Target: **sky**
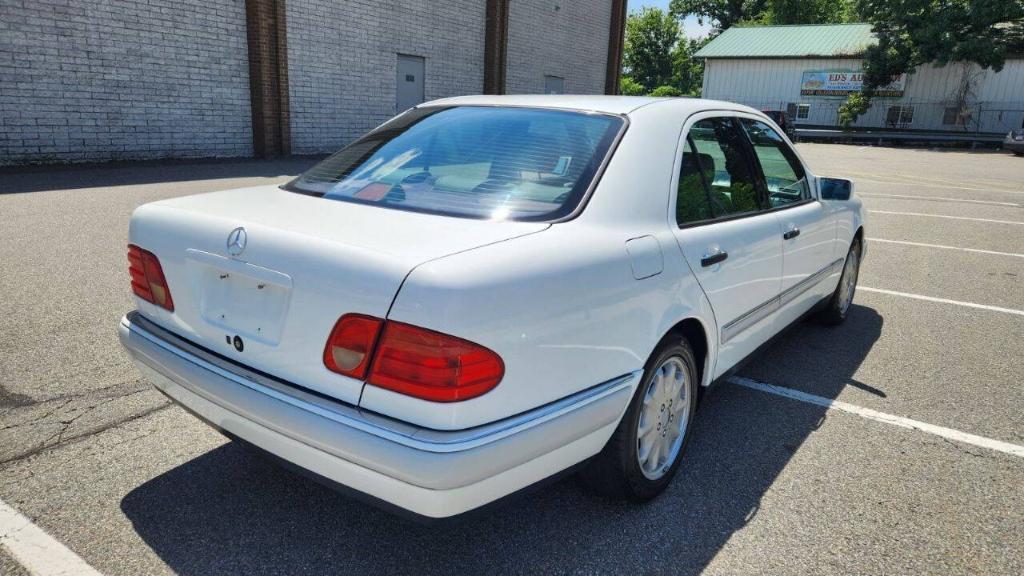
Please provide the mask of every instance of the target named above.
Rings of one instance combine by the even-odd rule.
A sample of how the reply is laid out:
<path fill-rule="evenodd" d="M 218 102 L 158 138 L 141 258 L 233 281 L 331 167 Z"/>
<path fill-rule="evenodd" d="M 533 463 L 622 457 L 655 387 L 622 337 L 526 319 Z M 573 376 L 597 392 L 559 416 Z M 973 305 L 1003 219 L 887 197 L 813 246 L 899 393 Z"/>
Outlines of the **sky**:
<path fill-rule="evenodd" d="M 709 32 L 710 26 L 706 21 L 702 27 L 698 22 L 696 16 L 689 16 L 683 22 L 684 31 L 688 38 L 695 38 L 704 36 Z M 643 7 L 652 7 L 659 8 L 665 11 L 668 11 L 669 0 L 628 0 L 628 10 L 631 12 L 639 9 Z"/>

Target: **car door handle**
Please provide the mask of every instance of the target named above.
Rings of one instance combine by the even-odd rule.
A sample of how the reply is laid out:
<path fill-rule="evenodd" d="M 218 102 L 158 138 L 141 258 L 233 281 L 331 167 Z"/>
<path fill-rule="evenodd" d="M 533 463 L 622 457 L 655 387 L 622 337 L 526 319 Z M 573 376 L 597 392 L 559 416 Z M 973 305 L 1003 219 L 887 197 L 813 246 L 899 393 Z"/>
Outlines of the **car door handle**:
<path fill-rule="evenodd" d="M 783 239 L 788 240 L 794 238 L 800 235 L 800 228 L 793 228 L 783 234 Z"/>
<path fill-rule="evenodd" d="M 702 257 L 701 262 L 702 267 L 708 267 L 721 262 L 728 258 L 728 253 L 724 251 L 719 251 L 713 254 L 706 254 Z"/>

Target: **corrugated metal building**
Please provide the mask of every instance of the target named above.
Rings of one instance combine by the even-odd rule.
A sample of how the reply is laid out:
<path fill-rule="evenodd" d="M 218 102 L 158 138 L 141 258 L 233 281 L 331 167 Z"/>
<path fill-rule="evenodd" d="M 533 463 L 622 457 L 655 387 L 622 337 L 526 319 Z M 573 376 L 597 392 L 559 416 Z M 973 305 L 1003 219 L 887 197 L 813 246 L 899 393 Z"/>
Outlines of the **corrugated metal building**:
<path fill-rule="evenodd" d="M 695 54 L 705 60 L 703 97 L 733 101 L 768 110 L 787 110 L 799 127 L 833 127 L 838 125 L 838 109 L 851 91 L 859 91 L 863 52 L 875 41 L 870 24 L 730 27 Z M 869 111 L 856 122 L 855 127 L 867 127 L 988 133 L 1004 133 L 1013 128 L 1020 128 L 1024 119 L 1024 58 L 1008 59 L 1002 71 L 982 70 L 974 65 L 957 64 L 921 67 L 882 90 Z"/>

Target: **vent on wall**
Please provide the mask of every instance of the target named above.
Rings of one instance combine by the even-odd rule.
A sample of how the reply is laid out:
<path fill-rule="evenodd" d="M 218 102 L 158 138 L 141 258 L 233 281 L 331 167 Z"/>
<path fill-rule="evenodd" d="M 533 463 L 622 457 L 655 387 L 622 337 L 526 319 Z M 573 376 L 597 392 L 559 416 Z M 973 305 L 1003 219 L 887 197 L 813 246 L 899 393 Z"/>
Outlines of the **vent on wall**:
<path fill-rule="evenodd" d="M 544 75 L 544 94 L 565 94 L 564 85 L 564 78 L 551 75 Z"/>

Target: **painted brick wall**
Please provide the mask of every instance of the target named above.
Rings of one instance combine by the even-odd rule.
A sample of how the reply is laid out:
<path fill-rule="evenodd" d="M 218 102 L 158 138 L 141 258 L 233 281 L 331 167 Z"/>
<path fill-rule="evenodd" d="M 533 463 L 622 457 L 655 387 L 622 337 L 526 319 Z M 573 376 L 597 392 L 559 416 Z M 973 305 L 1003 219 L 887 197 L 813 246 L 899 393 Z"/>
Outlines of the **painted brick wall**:
<path fill-rule="evenodd" d="M 590 94 L 603 94 L 607 59 L 609 29 L 611 17 L 611 0 L 512 0 L 509 10 L 509 31 L 506 92 L 511 94 L 544 92 L 544 75 L 563 77 L 565 93 Z"/>
<path fill-rule="evenodd" d="M 484 0 L 287 0 L 287 16 L 292 152 L 297 154 L 335 151 L 395 114 L 395 78 L 398 53 L 424 57 L 426 77 L 424 90 L 426 100 L 482 92 L 485 9 Z"/>
<path fill-rule="evenodd" d="M 244 0 L 1 0 L 0 5 L 0 165 L 55 161 L 82 161 L 168 157 L 250 156 L 252 147 Z"/>

